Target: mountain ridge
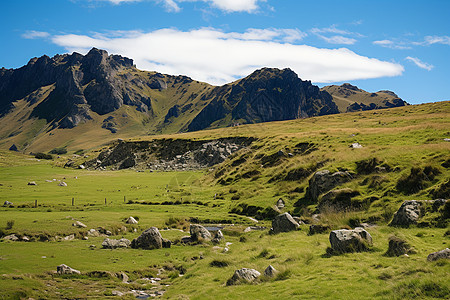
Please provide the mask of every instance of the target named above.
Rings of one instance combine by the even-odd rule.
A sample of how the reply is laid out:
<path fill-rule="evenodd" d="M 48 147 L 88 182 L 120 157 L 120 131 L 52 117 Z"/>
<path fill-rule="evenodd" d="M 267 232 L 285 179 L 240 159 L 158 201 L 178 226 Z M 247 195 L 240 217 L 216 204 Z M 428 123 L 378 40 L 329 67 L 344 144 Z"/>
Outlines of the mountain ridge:
<path fill-rule="evenodd" d="M 8 148 L 14 143 L 21 149 L 39 149 L 46 150 L 50 147 L 68 146 L 83 134 L 90 134 L 93 139 L 114 139 L 113 133 L 121 137 L 192 131 L 246 124 L 286 120 L 339 113 L 350 106 L 351 111 L 373 109 L 405 105 L 404 101 L 387 93 L 382 93 L 385 101 L 380 100 L 372 105 L 365 99 L 370 99 L 367 92 L 354 88 L 349 84 L 333 90 L 328 87 L 320 89 L 309 81 L 302 81 L 296 73 L 289 69 L 262 68 L 243 78 L 221 86 L 215 86 L 180 75 L 176 76 L 140 70 L 134 65 L 133 60 L 119 55 L 110 55 L 104 50 L 93 48 L 85 55 L 77 53 L 32 58 L 27 65 L 17 69 L 0 68 L 0 147 Z M 359 95 L 345 98 L 342 91 Z M 394 98 L 399 99 L 396 103 L 388 102 Z M 64 134 L 71 137 L 56 139 Z"/>

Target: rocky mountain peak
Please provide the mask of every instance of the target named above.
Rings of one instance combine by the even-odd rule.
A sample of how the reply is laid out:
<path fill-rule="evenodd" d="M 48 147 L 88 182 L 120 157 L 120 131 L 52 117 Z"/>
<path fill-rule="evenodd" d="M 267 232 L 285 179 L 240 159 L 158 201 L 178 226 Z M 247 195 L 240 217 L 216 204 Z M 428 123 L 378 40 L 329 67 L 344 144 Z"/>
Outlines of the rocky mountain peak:
<path fill-rule="evenodd" d="M 339 87 L 346 89 L 354 91 L 362 91 L 356 86 L 352 85 L 349 83 L 345 83 L 343 84 Z"/>

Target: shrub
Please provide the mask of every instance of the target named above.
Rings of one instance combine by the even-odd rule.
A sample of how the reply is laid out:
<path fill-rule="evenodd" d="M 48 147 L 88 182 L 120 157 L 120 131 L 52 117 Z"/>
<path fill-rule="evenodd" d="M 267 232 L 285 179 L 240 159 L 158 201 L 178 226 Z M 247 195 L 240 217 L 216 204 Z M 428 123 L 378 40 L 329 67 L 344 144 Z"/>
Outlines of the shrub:
<path fill-rule="evenodd" d="M 52 160 L 53 158 L 54 157 L 50 154 L 46 154 L 41 152 L 39 152 L 34 155 L 36 159 L 41 159 Z"/>
<path fill-rule="evenodd" d="M 61 147 L 60 148 L 56 148 L 52 149 L 49 153 L 51 154 L 62 155 L 60 154 L 65 154 L 67 153 L 67 149 L 65 147 Z"/>
<path fill-rule="evenodd" d="M 212 267 L 216 267 L 221 268 L 226 267 L 230 265 L 230 263 L 224 260 L 215 260 L 211 261 L 209 265 Z"/>
<path fill-rule="evenodd" d="M 432 166 L 425 166 L 424 168 L 416 167 L 412 167 L 409 175 L 405 177 L 400 178 L 397 183 L 396 188 L 400 191 L 406 194 L 414 194 L 422 190 L 427 187 L 429 181 L 433 181 L 436 175 L 440 174 L 440 171 L 436 168 Z"/>
<path fill-rule="evenodd" d="M 13 220 L 8 220 L 6 224 L 6 229 L 8 230 L 12 229 L 15 223 L 15 221 Z"/>

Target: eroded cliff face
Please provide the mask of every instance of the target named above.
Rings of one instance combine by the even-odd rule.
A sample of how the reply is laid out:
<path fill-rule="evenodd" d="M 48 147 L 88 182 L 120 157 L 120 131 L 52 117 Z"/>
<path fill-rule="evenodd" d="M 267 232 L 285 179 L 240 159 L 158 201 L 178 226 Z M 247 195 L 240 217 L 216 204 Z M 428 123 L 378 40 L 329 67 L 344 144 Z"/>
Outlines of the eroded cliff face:
<path fill-rule="evenodd" d="M 232 137 L 213 140 L 168 139 L 157 139 L 150 141 L 127 141 L 119 140 L 100 152 L 96 158 L 84 162 L 83 166 L 88 168 L 101 170 L 106 169 L 125 169 L 134 167 L 139 170 L 160 170 L 164 171 L 177 170 L 195 170 L 213 166 L 226 160 L 232 154 L 250 145 L 256 139 L 245 137 Z M 78 167 L 74 162 L 68 160 L 67 167 Z"/>

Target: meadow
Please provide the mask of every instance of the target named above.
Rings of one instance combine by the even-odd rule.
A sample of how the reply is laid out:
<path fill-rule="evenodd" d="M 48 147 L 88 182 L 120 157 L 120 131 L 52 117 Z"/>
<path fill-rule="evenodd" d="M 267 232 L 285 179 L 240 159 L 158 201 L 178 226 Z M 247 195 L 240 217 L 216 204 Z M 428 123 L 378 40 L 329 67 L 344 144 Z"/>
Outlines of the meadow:
<path fill-rule="evenodd" d="M 445 185 L 449 179 L 450 143 L 443 139 L 450 137 L 450 102 L 444 102 L 400 108 L 253 125 L 158 137 L 136 137 L 132 139 L 173 138 L 206 139 L 234 136 L 248 136 L 258 138 L 251 146 L 232 155 L 223 163 L 210 169 L 178 172 L 151 172 L 144 170 L 105 171 L 62 168 L 76 149 L 69 149 L 69 153 L 50 161 L 36 159 L 32 156 L 6 151 L 0 152 L 0 204 L 10 200 L 14 206 L 0 208 L 0 235 L 30 236 L 31 242 L 0 241 L 0 299 L 56 299 L 115 298 L 114 291 L 165 291 L 160 297 L 174 299 L 274 299 L 281 297 L 308 299 L 448 299 L 450 295 L 450 265 L 447 259 L 428 263 L 427 254 L 450 247 L 449 222 L 434 226 L 432 214 L 429 226 L 391 227 L 387 225 L 395 211 L 405 199 L 432 200 L 437 190 L 446 195 Z M 308 235 L 308 225 L 301 225 L 298 231 L 270 235 L 271 219 L 267 213 L 279 198 L 284 198 L 288 212 L 310 223 L 318 205 L 305 198 L 309 178 L 314 171 L 324 169 L 332 171 L 344 170 L 355 173 L 355 178 L 339 187 L 358 191 L 359 195 L 351 201 L 364 202 L 370 198 L 369 205 L 354 210 L 321 212 L 321 221 L 335 229 L 352 227 L 352 219 L 370 223 L 368 230 L 375 243 L 369 252 L 328 255 L 328 233 Z M 82 238 L 88 229 L 102 227 L 111 231 L 116 239 L 123 237 L 131 240 L 151 226 L 159 227 L 163 237 L 175 242 L 171 248 L 151 250 L 131 249 L 102 249 L 103 237 Z M 219 244 L 204 243 L 185 245 L 178 241 L 189 232 L 189 223 L 222 224 L 225 240 Z M 254 268 L 262 273 L 269 264 L 280 272 L 273 278 L 261 277 L 256 283 L 231 286 L 225 284 L 237 268 Z M 437 170 L 434 179 L 420 181 L 421 189 L 413 192 L 402 192 L 397 183 L 411 174 L 411 168 L 430 166 Z M 387 257 L 388 239 L 394 235 L 405 239 L 417 252 L 408 256 Z M 380 173 L 358 173 L 358 163 L 373 157 L 393 170 Z M 56 267 L 62 263 L 81 271 L 81 275 L 56 275 Z M 308 171 L 305 176 L 295 177 L 292 181 L 287 175 L 301 168 Z M 96 144 L 83 152 L 91 158 L 98 153 Z M 129 276 L 129 283 L 125 283 L 114 275 L 123 272 Z M 315 150 L 309 152 L 295 146 L 305 142 Z M 129 215 L 139 220 L 137 225 L 124 224 Z M 256 215 L 244 210 L 245 205 L 258 207 Z M 243 232 L 249 226 L 261 226 L 267 229 Z M 88 228 L 76 228 L 71 224 L 80 220 Z M 348 148 L 354 141 L 364 146 L 360 149 Z M 295 155 L 277 158 L 278 151 Z M 72 234 L 76 238 L 69 240 L 58 239 Z M 161 278 L 154 284 L 144 278 Z M 124 298 L 136 298 L 131 294 L 124 294 Z M 58 186 L 63 180 L 68 186 Z M 38 185 L 27 185 L 33 181 Z"/>

